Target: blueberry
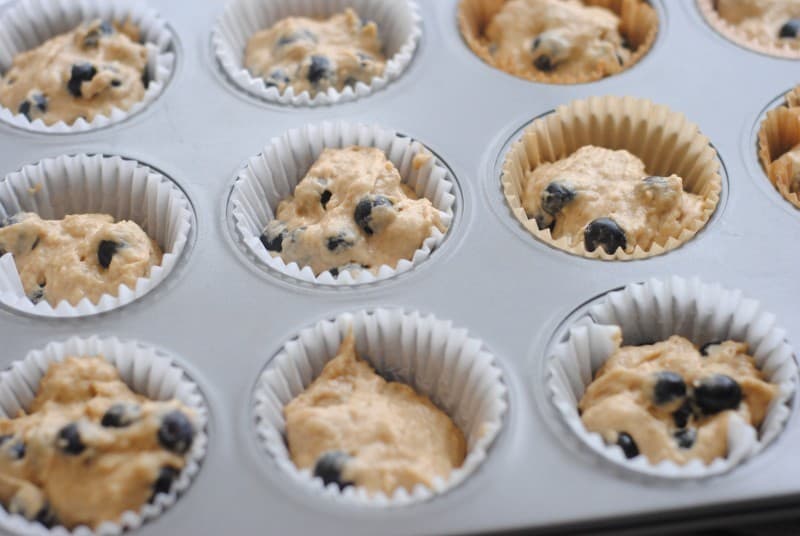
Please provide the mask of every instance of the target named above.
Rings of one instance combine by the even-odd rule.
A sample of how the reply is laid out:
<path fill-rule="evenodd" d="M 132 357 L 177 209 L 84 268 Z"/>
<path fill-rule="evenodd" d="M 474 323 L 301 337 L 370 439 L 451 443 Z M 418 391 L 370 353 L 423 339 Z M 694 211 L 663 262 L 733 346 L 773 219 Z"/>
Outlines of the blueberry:
<path fill-rule="evenodd" d="M 634 440 L 627 432 L 621 432 L 618 434 L 617 445 L 622 448 L 623 452 L 628 459 L 633 458 L 639 455 L 639 450 Z"/>
<path fill-rule="evenodd" d="M 58 433 L 56 440 L 56 445 L 63 453 L 71 455 L 79 455 L 86 449 L 86 445 L 82 442 L 78 428 L 77 423 L 71 423 L 64 426 Z"/>
<path fill-rule="evenodd" d="M 311 58 L 311 62 L 308 68 L 307 78 L 312 85 L 316 85 L 323 79 L 329 78 L 333 74 L 331 62 L 326 56 L 314 55 Z"/>
<path fill-rule="evenodd" d="M 546 55 L 540 55 L 534 60 L 533 65 L 540 71 L 545 72 L 549 72 L 553 70 L 555 66 L 554 66 L 550 57 Z"/>
<path fill-rule="evenodd" d="M 621 46 L 626 49 L 630 50 L 634 50 L 631 44 L 629 39 L 624 35 L 622 35 L 621 38 Z"/>
<path fill-rule="evenodd" d="M 99 244 L 97 254 L 98 263 L 102 268 L 106 269 L 110 266 L 113 257 L 122 245 L 116 242 L 107 240 L 102 240 Z"/>
<path fill-rule="evenodd" d="M 800 33 L 800 19 L 790 19 L 780 28 L 779 35 L 780 38 L 797 38 Z"/>
<path fill-rule="evenodd" d="M 624 65 L 624 59 L 618 54 L 616 54 L 616 58 L 617 60 L 619 65 L 622 66 Z"/>
<path fill-rule="evenodd" d="M 39 523 L 43 525 L 47 528 L 51 528 L 59 523 L 57 518 L 55 514 L 48 503 L 45 503 L 41 509 L 37 513 L 34 520 Z"/>
<path fill-rule="evenodd" d="M 39 284 L 39 287 L 31 292 L 28 296 L 29 300 L 35 304 L 41 301 L 44 297 L 45 285 L 43 284 Z"/>
<path fill-rule="evenodd" d="M 372 212 L 376 207 L 385 206 L 389 207 L 393 205 L 392 201 L 386 197 L 381 195 L 374 195 L 362 198 L 357 204 L 354 211 L 354 219 L 357 225 L 368 235 L 372 235 L 375 231 L 372 226 Z"/>
<path fill-rule="evenodd" d="M 259 239 L 268 251 L 280 253 L 283 248 L 283 241 L 287 235 L 287 230 L 285 225 L 281 222 L 277 220 L 273 220 L 268 223 Z"/>
<path fill-rule="evenodd" d="M 326 207 L 332 196 L 332 192 L 326 189 L 321 193 L 320 198 L 320 202 L 324 210 Z"/>
<path fill-rule="evenodd" d="M 539 230 L 552 229 L 555 223 L 555 218 L 548 214 L 542 212 L 538 212 L 534 217 L 537 224 Z"/>
<path fill-rule="evenodd" d="M 556 182 L 552 182 L 541 192 L 541 208 L 547 213 L 554 216 L 560 212 L 563 208 L 574 199 L 576 195 L 575 191 L 560 183 Z"/>
<path fill-rule="evenodd" d="M 347 454 L 340 451 L 328 451 L 321 455 L 316 462 L 314 469 L 314 475 L 321 478 L 326 486 L 331 483 L 335 483 L 340 489 L 353 485 L 353 482 L 343 480 L 342 473 L 345 465 L 351 457 Z"/>
<path fill-rule="evenodd" d="M 129 426 L 140 417 L 140 410 L 138 406 L 124 403 L 116 403 L 111 406 L 102 417 L 101 424 L 104 427 L 120 428 Z"/>
<path fill-rule="evenodd" d="M 115 30 L 114 29 L 112 25 L 112 24 L 107 21 L 102 21 L 99 27 L 100 31 L 104 34 L 107 35 L 113 34 Z"/>
<path fill-rule="evenodd" d="M 83 44 L 84 48 L 96 48 L 99 44 L 99 40 L 102 35 L 108 35 L 114 32 L 113 26 L 104 20 L 102 23 L 95 28 L 93 28 L 89 31 L 84 39 Z"/>
<path fill-rule="evenodd" d="M 20 440 L 11 445 L 8 449 L 8 455 L 13 459 L 17 460 L 21 459 L 25 456 L 26 452 L 26 447 L 24 442 Z M 10 441 L 14 436 L 10 434 L 6 434 L 1 436 L 0 437 L 0 446 L 1 446 Z"/>
<path fill-rule="evenodd" d="M 158 477 L 153 484 L 153 492 L 148 502 L 153 502 L 159 493 L 169 493 L 170 490 L 174 481 L 178 476 L 179 470 L 170 466 L 164 466 L 159 471 Z"/>
<path fill-rule="evenodd" d="M 700 351 L 701 355 L 705 356 L 709 356 L 709 351 L 711 347 L 716 346 L 722 344 L 723 341 L 712 341 L 706 343 L 700 347 L 699 351 Z"/>
<path fill-rule="evenodd" d="M 686 385 L 682 377 L 676 373 L 668 371 L 662 371 L 657 374 L 657 379 L 655 384 L 653 397 L 654 401 L 657 405 L 662 405 L 670 403 L 678 399 L 685 397 L 686 393 Z"/>
<path fill-rule="evenodd" d="M 301 40 L 305 40 L 313 42 L 317 42 L 317 36 L 307 29 L 303 29 L 298 31 L 291 34 L 285 35 L 280 37 L 276 43 L 276 47 L 283 47 Z"/>
<path fill-rule="evenodd" d="M 24 115 L 29 121 L 32 120 L 32 116 L 31 112 L 35 112 L 46 113 L 48 106 L 48 99 L 43 93 L 34 93 L 30 98 L 21 102 L 18 109 L 18 113 Z"/>
<path fill-rule="evenodd" d="M 584 232 L 584 238 L 585 246 L 588 251 L 592 251 L 596 250 L 598 246 L 602 246 L 606 253 L 613 254 L 618 248 L 624 250 L 627 245 L 626 235 L 623 229 L 611 218 L 598 218 L 587 225 Z"/>
<path fill-rule="evenodd" d="M 9 513 L 22 516 L 30 520 L 38 522 L 49 528 L 57 523 L 55 516 L 47 502 L 37 511 L 31 511 L 36 502 L 30 500 L 30 496 L 22 492 L 21 487 L 9 500 L 7 506 Z"/>
<path fill-rule="evenodd" d="M 348 248 L 353 246 L 354 242 L 348 238 L 348 236 L 344 233 L 340 233 L 334 236 L 326 238 L 326 246 L 329 251 L 334 252 L 340 251 Z"/>
<path fill-rule="evenodd" d="M 144 88 L 148 88 L 150 82 L 150 78 L 149 73 L 147 68 L 145 68 L 142 73 L 141 78 L 141 82 Z"/>
<path fill-rule="evenodd" d="M 82 97 L 81 88 L 83 82 L 91 81 L 97 73 L 97 69 L 90 63 L 79 63 L 73 65 L 71 71 L 71 76 L 67 84 L 68 91 L 75 97 L 78 98 Z"/>
<path fill-rule="evenodd" d="M 694 388 L 694 396 L 695 402 L 702 413 L 706 415 L 712 415 L 725 410 L 734 409 L 738 408 L 742 400 L 742 393 L 741 388 L 737 382 L 732 378 L 726 375 L 720 374 L 715 374 L 700 381 Z"/>
<path fill-rule="evenodd" d="M 122 81 L 118 79 L 113 79 L 111 82 L 111 86 L 114 87 L 119 87 L 122 85 Z"/>
<path fill-rule="evenodd" d="M 188 451 L 192 444 L 195 433 L 194 426 L 186 415 L 182 411 L 174 410 L 164 415 L 157 433 L 158 440 L 163 447 L 178 454 L 183 454 Z"/>
<path fill-rule="evenodd" d="M 291 81 L 288 75 L 284 69 L 276 68 L 271 71 L 265 81 L 266 86 L 271 87 L 278 87 L 282 85 L 288 85 Z"/>
<path fill-rule="evenodd" d="M 18 114 L 24 115 L 30 122 L 31 118 L 30 113 L 31 108 L 31 104 L 29 100 L 25 100 L 20 103 L 18 110 Z"/>
<path fill-rule="evenodd" d="M 695 429 L 683 429 L 675 432 L 674 437 L 679 447 L 683 449 L 691 449 L 695 442 L 697 434 Z"/>
<path fill-rule="evenodd" d="M 693 413 L 691 402 L 687 399 L 684 402 L 679 409 L 673 412 L 672 416 L 676 427 L 681 429 L 687 427 L 689 420 L 692 417 Z"/>

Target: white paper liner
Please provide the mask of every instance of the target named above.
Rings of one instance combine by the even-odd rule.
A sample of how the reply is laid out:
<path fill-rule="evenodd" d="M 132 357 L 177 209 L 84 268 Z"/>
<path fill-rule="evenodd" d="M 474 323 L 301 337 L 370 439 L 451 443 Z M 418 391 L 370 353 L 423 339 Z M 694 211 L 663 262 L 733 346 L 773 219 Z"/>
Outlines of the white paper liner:
<path fill-rule="evenodd" d="M 149 80 L 143 99 L 126 111 L 115 107 L 109 116 L 98 115 L 90 123 L 81 118 L 69 125 L 61 121 L 48 126 L 39 118 L 31 122 L 25 116 L 0 105 L 0 120 L 30 131 L 49 133 L 71 133 L 87 131 L 117 123 L 142 110 L 157 98 L 163 91 L 173 72 L 175 65 L 175 54 L 172 34 L 167 24 L 155 11 L 137 0 L 117 0 L 113 2 L 102 0 L 63 1 L 59 0 L 21 0 L 0 14 L 0 73 L 7 71 L 11 66 L 16 55 L 36 47 L 52 37 L 72 30 L 84 22 L 99 18 L 106 20 L 123 22 L 128 18 L 138 27 L 148 53 L 147 72 Z"/>
<path fill-rule="evenodd" d="M 653 279 L 643 283 L 633 284 L 608 294 L 589 307 L 588 312 L 571 327 L 565 340 L 554 347 L 549 358 L 547 381 L 549 396 L 566 424 L 583 443 L 605 459 L 626 468 L 643 474 L 671 479 L 699 478 L 725 473 L 760 452 L 780 434 L 791 412 L 790 406 L 797 380 L 797 369 L 792 348 L 786 340 L 786 331 L 776 326 L 775 316 L 763 311 L 757 301 L 743 298 L 740 291 L 725 290 L 718 285 L 705 284 L 697 279 L 688 280 L 676 277 L 663 280 Z M 729 420 L 728 441 L 729 452 L 727 458 L 717 458 L 707 466 L 700 460 L 694 460 L 682 466 L 670 461 L 652 464 L 642 455 L 628 460 L 618 446 L 606 444 L 600 434 L 590 433 L 585 429 L 578 412 L 578 404 L 595 373 L 617 348 L 615 342 L 624 336 L 623 345 L 647 344 L 665 340 L 674 334 L 683 336 L 698 345 L 720 340 L 734 340 L 748 343 L 750 352 L 767 380 L 779 386 L 779 392 L 773 400 L 759 432 L 735 415 Z"/>
<path fill-rule="evenodd" d="M 288 341 L 269 364 L 259 379 L 254 394 L 255 427 L 261 444 L 273 457 L 280 469 L 294 482 L 317 494 L 346 503 L 374 507 L 400 506 L 427 500 L 456 486 L 467 478 L 487 456 L 488 450 L 501 428 L 507 405 L 506 396 L 507 390 L 493 356 L 479 340 L 469 337 L 466 330 L 454 328 L 451 323 L 415 312 L 408 313 L 398 310 L 377 309 L 371 312 L 345 313 L 302 330 L 296 337 Z M 467 444 L 467 455 L 462 467 L 453 470 L 447 479 L 435 478 L 433 489 L 420 484 L 410 492 L 401 487 L 389 498 L 383 492 L 370 496 L 364 488 L 350 486 L 341 491 L 334 483 L 326 486 L 307 469 L 300 471 L 291 460 L 284 438 L 285 426 L 283 407 L 301 393 L 321 372 L 325 364 L 335 357 L 341 341 L 352 327 L 358 354 L 369 361 L 383 377 L 407 383 L 418 392 L 427 396 L 440 408 L 447 413 L 464 434 Z"/>
<path fill-rule="evenodd" d="M 11 252 L 0 257 L 0 302 L 21 312 L 46 317 L 73 317 L 93 315 L 120 307 L 137 299 L 155 288 L 176 266 L 187 243 L 193 224 L 191 204 L 181 189 L 165 176 L 143 164 L 116 156 L 90 155 L 81 154 L 46 159 L 10 174 L 0 181 L 0 220 L 21 212 L 34 212 L 44 219 L 61 219 L 67 214 L 98 213 L 110 214 L 117 220 L 132 220 L 159 244 L 163 252 L 162 264 L 151 268 L 149 277 L 138 279 L 134 289 L 120 284 L 116 297 L 105 293 L 96 304 L 85 298 L 74 307 L 64 300 L 54 308 L 45 299 L 34 305 L 25 293 Z"/>
<path fill-rule="evenodd" d="M 229 3 L 213 29 L 212 44 L 217 58 L 224 72 L 239 88 L 256 97 L 272 102 L 297 106 L 318 106 L 353 101 L 383 88 L 401 75 L 411 62 L 422 32 L 418 5 L 414 0 L 270 0 L 234 0 Z M 353 8 L 363 20 L 373 20 L 377 25 L 387 61 L 383 75 L 374 78 L 369 85 L 360 82 L 354 87 L 346 87 L 340 92 L 333 87 L 312 97 L 307 90 L 297 95 L 290 86 L 282 94 L 276 87 L 267 87 L 263 78 L 253 76 L 244 65 L 245 51 L 248 40 L 257 32 L 270 27 L 280 20 L 290 16 L 303 16 L 317 18 L 327 18 L 348 8 Z"/>
<path fill-rule="evenodd" d="M 28 407 L 35 397 L 40 381 L 51 364 L 70 356 L 92 356 L 101 355 L 118 369 L 122 380 L 134 391 L 150 399 L 163 401 L 176 399 L 193 410 L 196 433 L 191 449 L 185 456 L 185 465 L 168 494 L 158 494 L 153 502 L 145 505 L 137 512 L 127 511 L 122 515 L 118 523 L 104 522 L 94 531 L 83 525 L 70 531 L 61 525 L 48 529 L 19 515 L 12 515 L 0 506 L 0 528 L 17 534 L 50 536 L 72 534 L 80 536 L 121 534 L 125 530 L 136 529 L 146 522 L 158 516 L 177 501 L 180 495 L 187 489 L 198 472 L 205 454 L 208 441 L 206 431 L 208 412 L 205 400 L 199 388 L 167 354 L 138 342 L 92 336 L 88 338 L 73 337 L 63 342 L 51 342 L 44 349 L 31 351 L 23 360 L 13 362 L 8 369 L 0 373 L 0 418 L 14 418 L 19 411 Z"/>
<path fill-rule="evenodd" d="M 412 259 L 401 259 L 395 266 L 381 265 L 376 275 L 367 269 L 351 272 L 343 270 L 335 279 L 328 270 L 316 276 L 311 268 L 292 262 L 287 265 L 280 256 L 271 256 L 259 239 L 267 223 L 275 218 L 274 214 L 280 201 L 292 195 L 296 187 L 325 148 L 341 148 L 353 145 L 375 147 L 383 151 L 398 170 L 404 183 L 411 187 L 420 198 L 425 197 L 439 210 L 442 223 L 449 228 L 452 222 L 455 200 L 453 179 L 448 169 L 433 155 L 429 162 L 417 170 L 411 162 L 418 153 L 431 153 L 419 142 L 395 132 L 369 125 L 325 122 L 320 125 L 308 125 L 300 129 L 291 130 L 279 138 L 273 138 L 260 154 L 250 159 L 236 178 L 229 201 L 229 213 L 239 237 L 247 249 L 261 262 L 282 273 L 305 282 L 337 286 L 369 283 L 385 279 L 409 270 L 429 257 L 445 238 L 447 230 L 443 233 L 434 227 L 432 233 L 415 252 Z"/>

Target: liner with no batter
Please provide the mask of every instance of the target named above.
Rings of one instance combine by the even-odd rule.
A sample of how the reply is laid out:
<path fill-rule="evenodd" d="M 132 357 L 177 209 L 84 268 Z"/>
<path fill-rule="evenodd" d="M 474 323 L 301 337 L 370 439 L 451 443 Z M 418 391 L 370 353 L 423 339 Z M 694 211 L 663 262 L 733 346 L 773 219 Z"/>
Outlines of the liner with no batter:
<path fill-rule="evenodd" d="M 786 94 L 786 106 L 780 106 L 768 112 L 761 125 L 758 136 L 759 150 L 759 159 L 770 181 L 786 200 L 796 207 L 800 209 L 800 193 L 790 191 L 791 180 L 795 173 L 795 169 L 791 162 L 782 165 L 772 166 L 773 161 L 800 144 L 800 88 L 796 88 Z"/>
<path fill-rule="evenodd" d="M 507 405 L 507 390 L 494 357 L 478 339 L 470 338 L 466 330 L 454 328 L 451 323 L 415 312 L 405 313 L 400 310 L 378 309 L 370 312 L 345 313 L 302 330 L 296 337 L 286 342 L 261 375 L 253 394 L 256 432 L 262 445 L 274 458 L 279 468 L 293 481 L 318 494 L 347 503 L 375 507 L 402 506 L 427 500 L 460 484 L 475 470 L 488 455 L 488 450 L 501 428 Z M 336 356 L 340 344 L 350 329 L 354 332 L 358 354 L 372 364 L 379 374 L 389 379 L 407 383 L 418 392 L 427 396 L 452 419 L 464 434 L 467 444 L 467 455 L 461 467 L 454 469 L 447 479 L 436 477 L 432 488 L 419 484 L 411 492 L 399 487 L 389 498 L 382 491 L 370 496 L 365 488 L 350 486 L 341 491 L 334 483 L 326 486 L 307 469 L 299 471 L 290 458 L 284 437 L 285 429 L 284 406 L 303 391 L 321 372 L 325 364 Z"/>
<path fill-rule="evenodd" d="M 586 5 L 606 8 L 621 18 L 620 31 L 636 49 L 632 52 L 631 57 L 621 72 L 634 66 L 651 48 L 657 36 L 659 23 L 655 10 L 649 4 L 643 7 L 638 0 L 583 0 Z M 484 34 L 486 29 L 496 14 L 500 11 L 507 0 L 461 0 L 458 10 L 458 22 L 462 37 L 473 52 L 490 66 L 503 70 L 494 64 Z M 554 73 L 539 73 L 531 79 L 536 81 L 557 84 L 573 84 L 589 82 L 601 79 L 605 76 L 602 72 L 590 71 L 577 76 Z"/>
<path fill-rule="evenodd" d="M 721 190 L 720 164 L 716 152 L 706 137 L 681 114 L 647 100 L 630 97 L 607 96 L 576 101 L 558 107 L 555 112 L 534 120 L 507 152 L 503 163 L 501 180 L 504 195 L 514 215 L 530 233 L 540 240 L 572 254 L 608 260 L 630 260 L 659 255 L 676 248 L 688 241 L 704 227 L 714 212 L 719 201 Z M 528 173 L 541 163 L 559 161 L 586 145 L 627 150 L 642 160 L 649 174 L 667 176 L 675 174 L 683 179 L 684 190 L 703 197 L 702 218 L 688 222 L 677 236 L 669 236 L 662 244 L 654 243 L 646 251 L 637 245 L 631 254 L 618 248 L 611 256 L 601 247 L 590 253 L 581 241 L 578 246 L 571 246 L 566 235 L 555 241 L 549 229 L 540 230 L 535 219 L 529 219 L 522 204 Z"/>
<path fill-rule="evenodd" d="M 51 363 L 58 362 L 69 356 L 90 356 L 101 355 L 118 369 L 121 378 L 133 391 L 154 400 L 164 401 L 175 398 L 195 411 L 196 434 L 191 448 L 185 457 L 185 466 L 167 494 L 160 493 L 153 503 L 144 504 L 137 512 L 129 511 L 124 513 L 118 522 L 104 522 L 94 530 L 82 525 L 71 531 L 61 526 L 48 529 L 19 515 L 12 515 L 0 506 L 0 527 L 16 534 L 34 535 L 73 534 L 87 536 L 116 534 L 135 529 L 158 516 L 174 504 L 182 493 L 186 491 L 199 470 L 206 452 L 208 440 L 206 431 L 208 415 L 206 402 L 199 388 L 167 354 L 138 342 L 92 336 L 88 338 L 74 337 L 62 342 L 52 342 L 40 350 L 33 350 L 22 360 L 13 362 L 9 368 L 0 374 L 0 416 L 7 418 L 14 417 L 22 410 L 28 407 L 35 397 L 40 382 Z"/>
<path fill-rule="evenodd" d="M 117 295 L 104 294 L 96 304 L 85 298 L 74 307 L 64 300 L 54 308 L 45 299 L 34 305 L 26 296 L 11 252 L 0 258 L 0 302 L 19 311 L 39 316 L 58 317 L 87 316 L 111 310 L 131 302 L 148 293 L 167 277 L 177 264 L 187 244 L 193 223 L 192 205 L 181 189 L 169 179 L 143 164 L 116 156 L 88 155 L 74 155 L 47 159 L 24 167 L 0 180 L 0 220 L 21 212 L 35 212 L 43 219 L 62 219 L 66 214 L 99 213 L 111 214 L 116 220 L 132 220 L 158 243 L 163 252 L 162 263 L 152 267 L 148 277 L 138 279 L 134 289 L 120 284 Z"/>
<path fill-rule="evenodd" d="M 689 280 L 674 277 L 664 280 L 653 279 L 645 283 L 633 284 L 604 296 L 589 307 L 588 312 L 573 323 L 563 340 L 553 347 L 548 356 L 547 392 L 563 421 L 581 442 L 603 458 L 620 466 L 648 475 L 672 479 L 705 477 L 726 472 L 759 453 L 780 434 L 791 412 L 790 405 L 796 386 L 798 372 L 793 350 L 786 340 L 786 331 L 778 327 L 774 315 L 763 311 L 757 301 L 743 298 L 740 291 L 725 290 L 718 285 L 705 284 L 696 279 Z M 748 343 L 750 353 L 767 380 L 779 386 L 778 393 L 772 402 L 758 432 L 735 415 L 729 420 L 728 437 L 729 452 L 727 458 L 718 458 L 706 466 L 698 458 L 682 466 L 668 460 L 655 465 L 642 456 L 627 460 L 620 447 L 606 444 L 600 434 L 587 432 L 580 417 L 577 405 L 597 371 L 615 350 L 614 341 L 623 338 L 622 345 L 634 345 L 665 340 L 675 334 L 683 336 L 698 346 L 709 342 L 728 339 Z"/>

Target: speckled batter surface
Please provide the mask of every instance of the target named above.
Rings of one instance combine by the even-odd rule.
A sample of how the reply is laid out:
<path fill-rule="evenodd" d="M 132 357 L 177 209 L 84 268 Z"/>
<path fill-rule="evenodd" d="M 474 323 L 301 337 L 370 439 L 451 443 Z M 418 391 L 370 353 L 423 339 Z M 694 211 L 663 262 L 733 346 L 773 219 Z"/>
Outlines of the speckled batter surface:
<path fill-rule="evenodd" d="M 51 38 L 36 48 L 17 55 L 0 82 L 0 104 L 16 113 L 25 115 L 31 121 L 38 119 L 49 125 L 62 121 L 70 125 L 81 117 L 90 122 L 98 115 L 108 116 L 113 108 L 126 110 L 143 99 L 145 91 L 143 75 L 146 71 L 147 51 L 139 42 L 139 30 L 128 22 L 121 26 L 96 20 L 80 26 L 73 31 Z"/>
<path fill-rule="evenodd" d="M 74 306 L 85 297 L 95 304 L 103 294 L 117 295 L 120 284 L 134 288 L 138 278 L 148 276 L 152 266 L 161 264 L 162 255 L 160 248 L 136 223 L 129 221 L 114 222 L 113 216 L 101 214 L 68 215 L 62 220 L 43 220 L 33 213 L 20 213 L 6 221 L 0 231 L 0 253 L 12 253 L 26 294 L 35 303 L 43 299 L 55 306 L 64 299 Z"/>
<path fill-rule="evenodd" d="M 617 350 L 597 373 L 580 402 L 583 422 L 588 430 L 601 434 L 608 443 L 621 445 L 629 458 L 641 453 L 654 464 L 667 459 L 683 465 L 692 459 L 699 459 L 707 464 L 716 458 L 727 456 L 727 429 L 730 416 L 735 412 L 747 423 L 758 428 L 763 420 L 770 403 L 778 387 L 765 381 L 744 343 L 729 341 L 707 345 L 700 352 L 688 339 L 672 335 L 668 340 L 650 345 L 621 347 Z"/>
<path fill-rule="evenodd" d="M 768 42 L 797 41 L 800 28 L 800 0 L 717 0 L 717 9 L 719 16 L 741 31 L 750 38 Z M 782 29 L 788 22 L 793 28 Z M 793 19 L 795 24 L 791 25 Z"/>
<path fill-rule="evenodd" d="M 682 179 L 675 175 L 664 177 L 649 176 L 642 160 L 625 150 L 614 150 L 593 146 L 584 146 L 571 155 L 559 161 L 541 164 L 528 174 L 524 194 L 523 205 L 529 218 L 535 219 L 540 229 L 550 228 L 554 240 L 566 236 L 573 247 L 584 244 L 589 252 L 601 247 L 609 254 L 621 248 L 630 254 L 637 245 L 646 251 L 655 243 L 664 244 L 668 237 L 678 236 L 687 223 L 702 218 L 703 202 L 700 196 L 684 191 Z"/>
<path fill-rule="evenodd" d="M 310 266 L 316 275 L 330 269 L 336 276 L 343 270 L 379 269 L 383 264 L 394 267 L 400 259 L 411 259 L 414 253 L 431 234 L 435 228 L 444 231 L 439 212 L 427 198 L 418 199 L 414 192 L 402 182 L 399 172 L 378 148 L 353 146 L 342 149 L 325 149 L 296 188 L 293 196 L 280 202 L 276 212 L 276 219 L 268 224 L 261 238 L 262 243 L 274 255 L 280 255 L 286 263 L 295 262 L 301 267 Z M 413 165 L 420 166 L 432 157 L 427 154 L 419 154 Z"/>
<path fill-rule="evenodd" d="M 303 392 L 284 408 L 287 439 L 292 460 L 301 469 L 310 469 L 327 480 L 335 481 L 341 486 L 355 484 L 373 492 L 382 491 L 389 495 L 396 489 L 402 487 L 410 491 L 417 484 L 430 485 L 436 476 L 446 479 L 451 471 L 463 464 L 466 448 L 463 435 L 453 422 L 426 397 L 417 393 L 410 386 L 396 382 L 387 382 L 373 370 L 371 366 L 356 355 L 352 332 L 342 343 L 336 357 L 326 364 L 320 376 Z"/>
<path fill-rule="evenodd" d="M 191 411 L 176 401 L 155 402 L 133 393 L 120 379 L 117 370 L 102 357 L 71 357 L 50 366 L 27 413 L 12 419 L 0 419 L 0 498 L 6 510 L 49 525 L 59 524 L 71 528 L 81 524 L 94 527 L 104 521 L 117 521 L 124 511 L 138 511 L 157 491 L 168 492 L 173 480 L 184 466 L 184 456 L 194 437 Z M 164 433 L 167 421 L 181 422 L 181 441 L 174 442 L 175 433 Z"/>
<path fill-rule="evenodd" d="M 245 65 L 253 75 L 264 78 L 268 86 L 275 86 L 281 93 L 291 86 L 297 96 L 306 90 L 312 96 L 332 88 L 340 91 L 359 82 L 369 85 L 374 77 L 381 76 L 386 66 L 377 26 L 374 22 L 362 21 L 357 13 L 350 8 L 345 11 L 322 21 L 304 17 L 289 17 L 281 20 L 271 27 L 255 34 L 249 39 L 245 54 Z"/>

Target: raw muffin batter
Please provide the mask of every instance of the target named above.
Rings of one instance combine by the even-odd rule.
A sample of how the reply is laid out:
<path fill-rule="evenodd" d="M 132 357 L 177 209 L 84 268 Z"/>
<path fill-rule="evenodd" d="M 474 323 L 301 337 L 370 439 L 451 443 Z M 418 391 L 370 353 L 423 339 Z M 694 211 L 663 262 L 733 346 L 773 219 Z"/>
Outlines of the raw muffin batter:
<path fill-rule="evenodd" d="M 717 0 L 717 10 L 721 18 L 737 28 L 750 38 L 770 42 L 777 42 L 796 41 L 800 33 L 800 0 Z"/>
<path fill-rule="evenodd" d="M 33 213 L 20 213 L 9 219 L 0 230 L 0 253 L 12 253 L 26 294 L 35 304 L 42 299 L 55 306 L 64 299 L 74 306 L 85 297 L 95 304 L 104 293 L 116 296 L 120 285 L 134 288 L 138 278 L 148 276 L 151 266 L 161 264 L 162 254 L 160 248 L 136 223 L 129 221 L 114 222 L 113 216 L 101 214 L 68 215 L 62 220 L 43 220 Z"/>
<path fill-rule="evenodd" d="M 620 445 L 628 459 L 642 454 L 655 464 L 667 459 L 683 465 L 692 459 L 699 459 L 708 464 L 716 458 L 727 456 L 727 429 L 729 417 L 735 412 L 747 423 L 759 427 L 778 388 L 764 380 L 752 357 L 747 354 L 747 344 L 731 341 L 708 343 L 699 350 L 688 340 L 679 336 L 672 336 L 668 340 L 650 345 L 621 347 L 615 352 L 597 373 L 594 380 L 588 387 L 579 405 L 583 422 L 589 431 L 601 434 L 607 443 Z"/>
<path fill-rule="evenodd" d="M 431 234 L 434 228 L 444 231 L 439 213 L 427 198 L 418 199 L 413 191 L 403 183 L 398 171 L 380 149 L 352 146 L 344 149 L 325 149 L 306 175 L 296 187 L 294 195 L 279 204 L 275 219 L 266 226 L 261 240 L 268 251 L 281 256 L 286 263 L 295 262 L 301 267 L 310 266 L 316 275 L 329 269 L 335 277 L 342 270 L 372 269 L 375 273 L 384 264 L 394 267 L 400 259 L 411 259 L 414 253 Z"/>
<path fill-rule="evenodd" d="M 11 67 L 0 82 L 0 104 L 16 113 L 23 114 L 30 120 L 40 119 L 48 125 L 63 121 L 69 125 L 81 117 L 90 122 L 98 115 L 110 115 L 112 108 L 127 110 L 143 98 L 145 91 L 144 77 L 146 72 L 147 49 L 139 43 L 139 30 L 131 24 L 115 25 L 96 20 L 48 40 L 38 47 L 15 56 Z"/>
<path fill-rule="evenodd" d="M 601 7 L 588 7 L 578 0 L 511 0 L 506 3 L 488 26 L 485 32 L 493 64 L 497 67 L 512 74 L 529 78 L 541 77 L 541 73 L 578 74 L 597 71 L 602 76 L 619 72 L 632 56 L 626 40 L 619 32 L 620 20 L 616 13 Z"/>
<path fill-rule="evenodd" d="M 386 65 L 377 26 L 374 22 L 363 22 L 355 11 L 348 9 L 323 21 L 303 17 L 289 17 L 281 20 L 271 27 L 255 34 L 249 39 L 246 49 L 245 65 L 252 74 L 264 78 L 268 86 L 274 86 L 282 93 L 291 86 L 297 96 L 306 90 L 312 96 L 332 88 L 340 91 L 359 82 L 369 85 L 374 77 L 381 76 Z"/>
<path fill-rule="evenodd" d="M 701 218 L 703 203 L 699 196 L 684 191 L 682 178 L 674 175 L 668 177 L 648 176 L 641 160 L 625 150 L 613 150 L 589 145 L 582 147 L 568 157 L 552 163 L 543 163 L 528 173 L 523 205 L 529 218 L 535 218 L 539 229 L 550 229 L 553 239 L 568 237 L 573 248 L 583 242 L 589 252 L 601 247 L 610 255 L 619 248 L 630 253 L 637 245 L 647 251 L 654 242 L 663 244 L 669 236 L 677 236 L 688 223 Z"/>
<path fill-rule="evenodd" d="M 388 495 L 401 486 L 410 492 L 419 483 L 430 486 L 435 477 L 447 478 L 453 468 L 461 466 L 465 457 L 465 441 L 462 433 L 449 418 L 426 397 L 418 394 L 408 385 L 386 381 L 373 370 L 371 366 L 356 355 L 354 338 L 351 332 L 342 343 L 335 358 L 326 364 L 321 374 L 311 385 L 284 408 L 287 439 L 292 460 L 299 469 L 309 468 L 326 483 L 334 482 L 342 488 L 351 485 L 362 486 L 372 493 L 382 491 Z"/>
<path fill-rule="evenodd" d="M 51 364 L 27 413 L 12 419 L 0 419 L 0 500 L 8 511 L 48 525 L 60 524 L 70 528 L 83 524 L 94 528 L 104 521 L 117 521 L 124 511 L 137 511 L 159 492 L 166 493 L 184 465 L 184 454 L 190 449 L 195 433 L 191 411 L 177 401 L 155 402 L 133 393 L 120 379 L 116 368 L 101 357 L 69 357 L 61 363 Z"/>

